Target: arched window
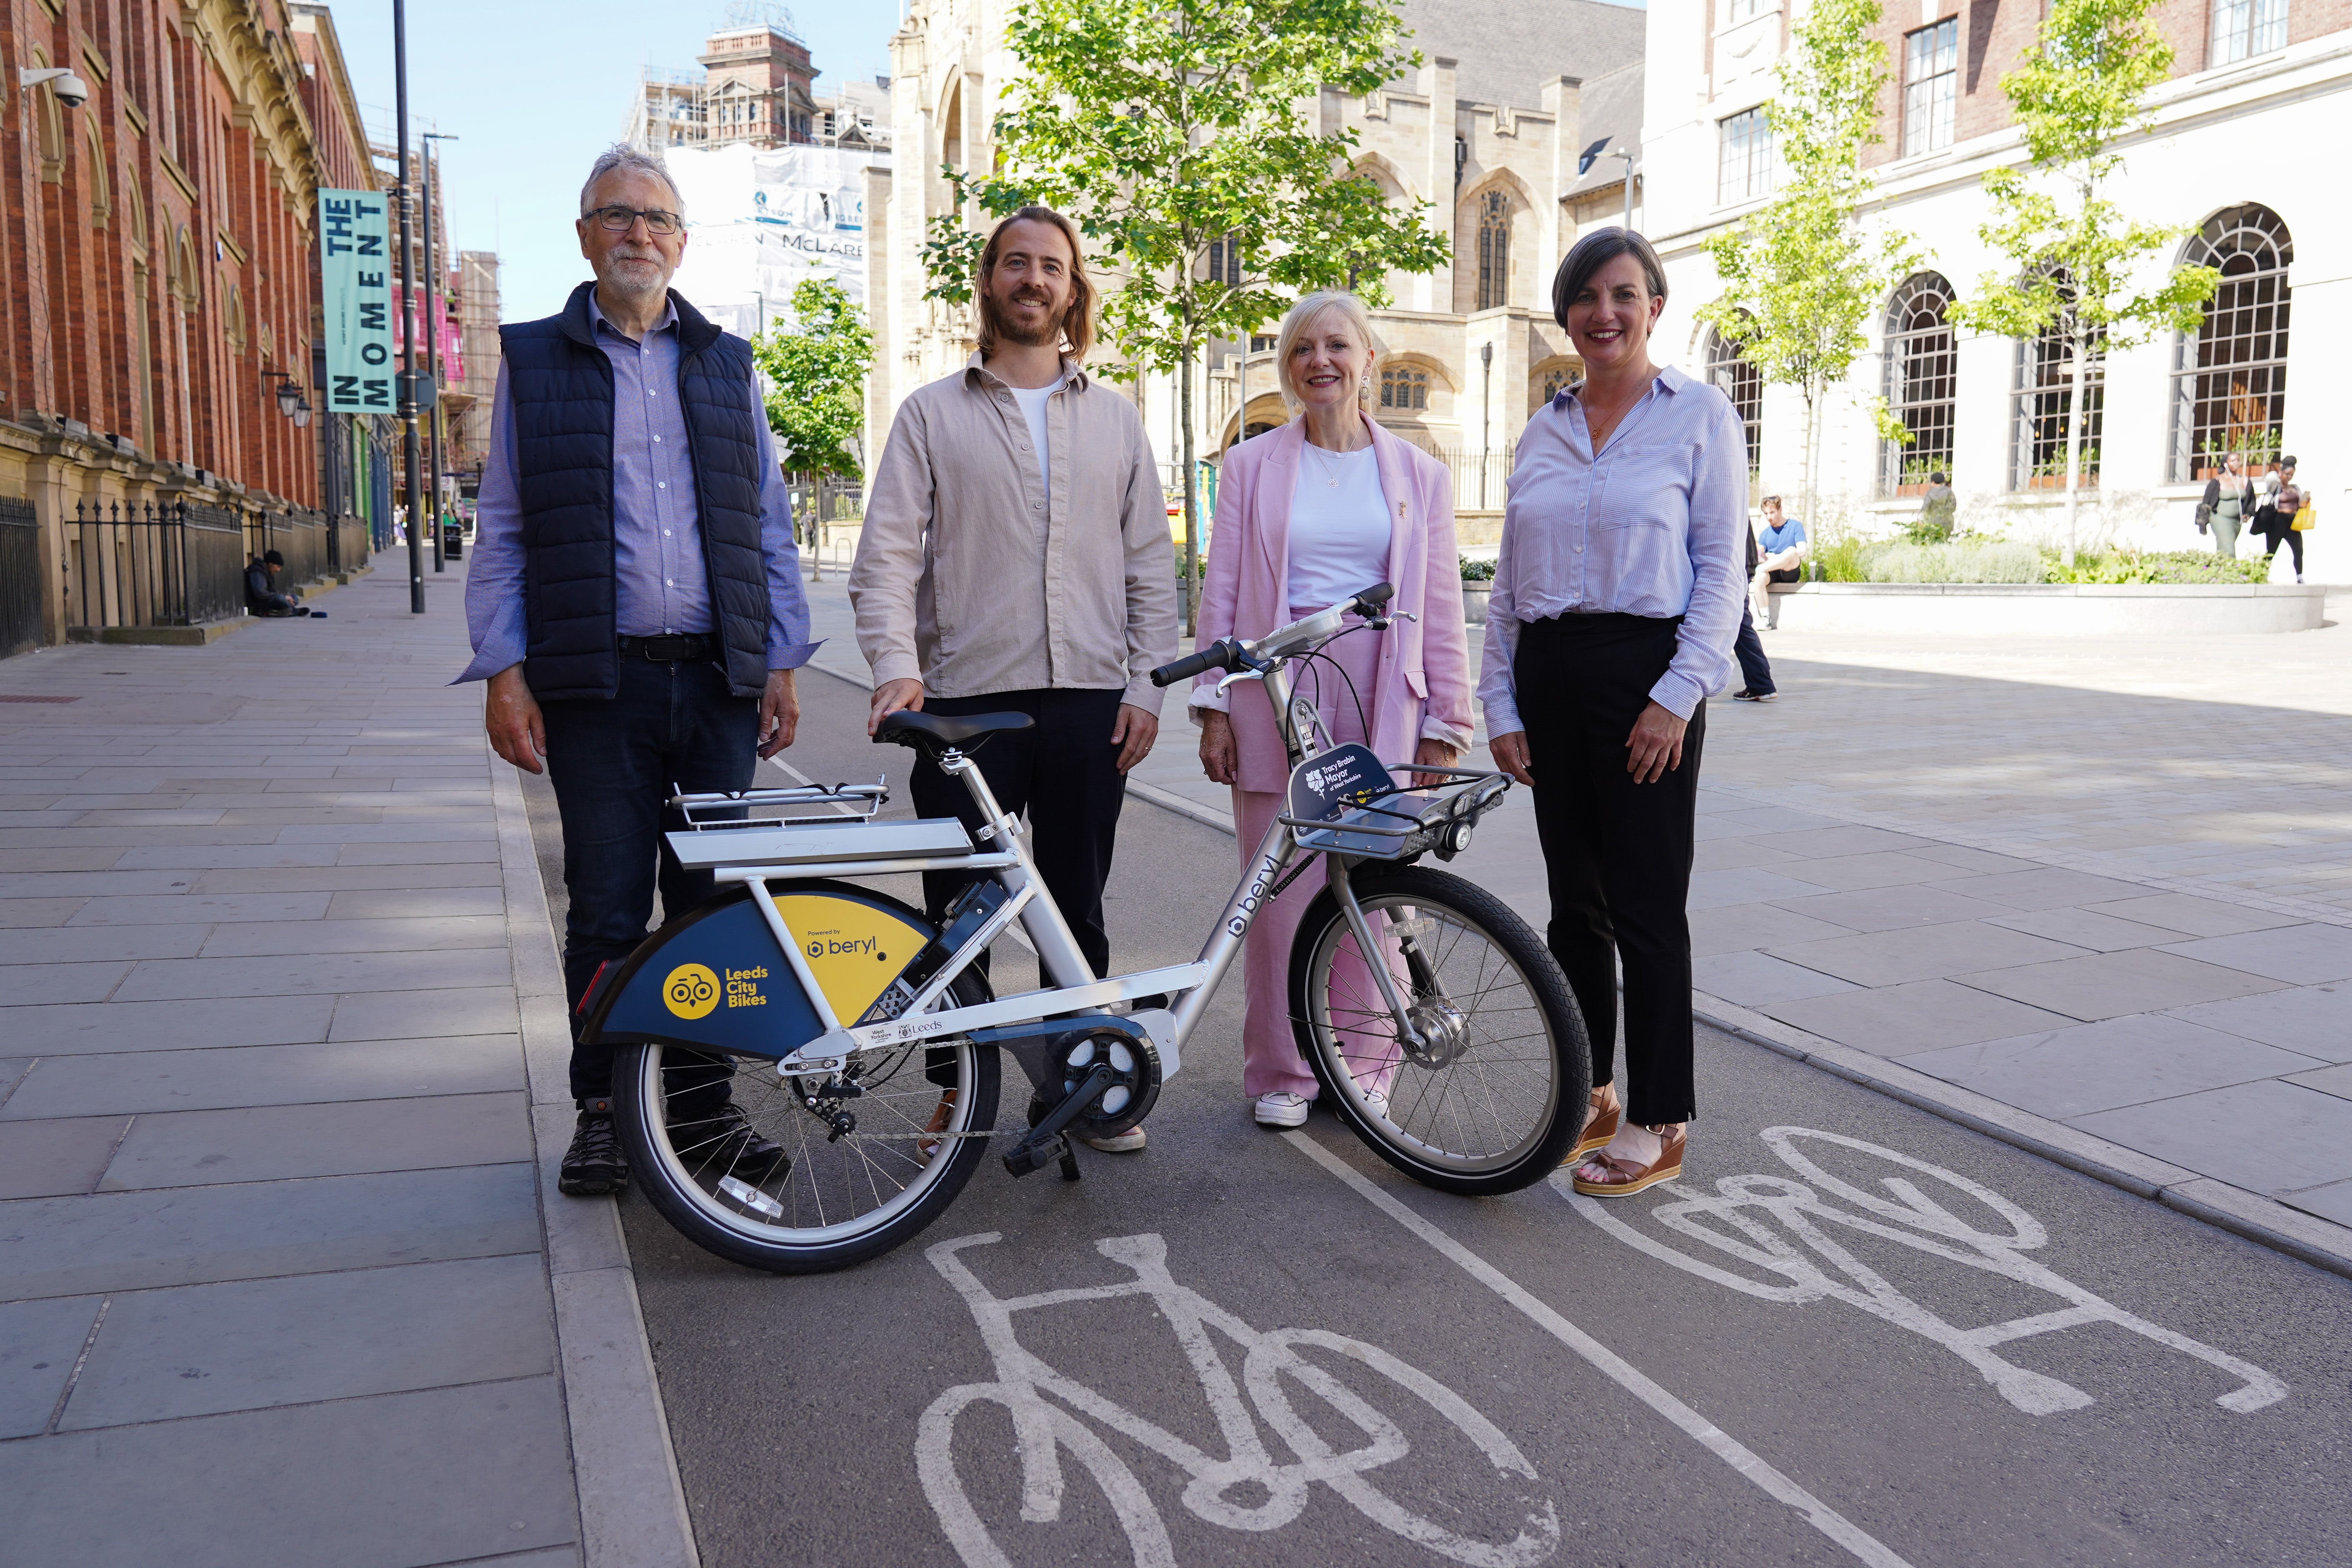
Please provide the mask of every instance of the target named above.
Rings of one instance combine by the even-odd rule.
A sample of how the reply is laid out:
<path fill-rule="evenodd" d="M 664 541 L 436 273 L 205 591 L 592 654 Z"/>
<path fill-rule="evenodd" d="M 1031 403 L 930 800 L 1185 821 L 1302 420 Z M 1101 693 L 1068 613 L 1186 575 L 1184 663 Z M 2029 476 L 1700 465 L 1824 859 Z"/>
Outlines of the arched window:
<path fill-rule="evenodd" d="M 88 171 L 86 178 L 92 228 L 101 230 L 108 228 L 113 208 L 102 134 L 98 118 L 93 116 L 84 124 Z"/>
<path fill-rule="evenodd" d="M 1955 414 L 1956 342 L 1947 314 L 1954 295 L 1950 284 L 1938 274 L 1928 272 L 1913 276 L 1896 290 L 1887 313 L 1885 333 L 1885 396 L 1891 411 L 1914 437 L 1908 446 L 1891 440 L 1883 443 L 1881 486 L 1885 495 L 1924 489 L 1932 471 L 1949 473 L 1952 464 Z"/>
<path fill-rule="evenodd" d="M 242 356 L 246 344 L 246 325 L 240 289 L 237 284 L 231 283 L 226 289 L 224 304 L 224 329 L 228 346 L 233 354 Z"/>
<path fill-rule="evenodd" d="M 1580 369 L 1575 362 L 1568 361 L 1543 367 L 1536 379 L 1540 402 L 1549 403 L 1580 377 Z"/>
<path fill-rule="evenodd" d="M 1507 300 L 1509 263 L 1509 206 L 1507 195 L 1500 189 L 1486 191 L 1478 203 L 1476 310 L 1482 310 L 1505 305 Z"/>
<path fill-rule="evenodd" d="M 2064 314 L 2047 324 L 2036 339 L 2017 341 L 2012 396 L 2013 447 L 2011 489 L 2063 489 L 2067 464 L 2068 411 L 2074 379 L 2073 322 Z M 2083 486 L 2097 485 L 2103 426 L 2105 331 L 2094 331 L 2085 366 L 2080 463 Z M 2061 268 L 2053 277 L 2062 295 L 2071 295 L 2071 282 Z"/>
<path fill-rule="evenodd" d="M 2224 210 L 2209 220 L 2185 248 L 2184 262 L 2217 268 L 2222 274 L 2218 293 L 2205 304 L 2200 331 L 2177 338 L 2173 382 L 2174 433 L 2170 479 L 2187 483 L 2232 451 L 2246 455 L 2251 465 L 2277 457 L 2283 429 L 2289 338 L 2291 237 L 2281 218 L 2264 206 L 2248 205 Z"/>
<path fill-rule="evenodd" d="M 1380 407 L 1383 410 L 1401 413 L 1426 411 L 1430 374 L 1424 370 L 1410 366 L 1383 368 L 1381 376 Z"/>
<path fill-rule="evenodd" d="M 1726 340 L 1718 330 L 1709 327 L 1706 346 L 1706 359 L 1708 381 L 1725 392 L 1741 419 L 1745 433 L 1748 473 L 1752 478 L 1760 471 L 1762 382 L 1759 371 L 1744 354 L 1739 346 Z"/>

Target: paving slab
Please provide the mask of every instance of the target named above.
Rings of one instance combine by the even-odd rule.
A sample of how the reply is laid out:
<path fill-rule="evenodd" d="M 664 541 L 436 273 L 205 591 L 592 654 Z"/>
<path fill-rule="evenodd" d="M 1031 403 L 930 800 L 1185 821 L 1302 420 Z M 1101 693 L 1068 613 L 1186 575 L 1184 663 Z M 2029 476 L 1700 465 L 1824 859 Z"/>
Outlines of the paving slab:
<path fill-rule="evenodd" d="M 2335 1095 L 2339 1098 L 2352 1100 L 2352 1062 L 2285 1075 L 2285 1081 Z"/>
<path fill-rule="evenodd" d="M 212 934 L 201 951 L 205 958 L 372 952 L 415 952 L 458 949 L 483 949 L 504 944 L 507 921 L 502 914 L 443 918 L 324 920 L 282 922 L 251 922 L 226 927 Z M 5 951 L 5 938 L 0 938 L 0 953 Z"/>
<path fill-rule="evenodd" d="M 109 1165 L 98 1190 L 109 1192 L 491 1164 L 532 1158 L 526 1097 L 519 1092 L 179 1111 L 139 1116 Z M 0 1122 L 0 1134 L 45 1124 Z"/>
<path fill-rule="evenodd" d="M 506 985 L 344 994 L 338 1002 L 331 1031 L 327 1037 L 335 1040 L 385 1040 L 479 1034 L 508 1034 L 517 1030 L 519 1015 L 511 982 Z"/>
<path fill-rule="evenodd" d="M 168 1050 L 320 1041 L 326 1039 L 334 997 L 282 998 L 263 1010 L 245 999 L 152 1002 L 110 1001 L 104 1004 L 24 1007 L 11 1010 L 6 1017 L 11 1048 L 41 1055 L 128 1050 Z"/>
<path fill-rule="evenodd" d="M 1919 1053 L 1904 1058 L 1904 1065 L 2057 1120 L 2302 1071 L 2317 1065 L 2314 1059 L 2167 1016 L 2141 1015 L 2021 1037 Z"/>
<path fill-rule="evenodd" d="M 1806 882 L 1773 870 L 1753 868 L 1695 873 L 1691 878 L 1687 908 L 1697 910 L 1769 901 L 1794 900 L 1824 890 L 1819 884 Z"/>
<path fill-rule="evenodd" d="M 77 927 L 257 921 L 310 921 L 325 914 L 330 896 L 313 891 L 282 894 L 191 894 L 169 897 L 93 897 L 86 902 L 71 922 Z"/>
<path fill-rule="evenodd" d="M 1745 951 L 1696 957 L 1694 961 L 1694 984 L 1698 990 L 1749 1006 L 1832 994 L 1857 989 L 1853 984 L 1825 973 L 1756 952 Z"/>
<path fill-rule="evenodd" d="M 1926 1050 L 2064 1027 L 2075 1020 L 1940 978 L 1786 1003 L 1773 1003 L 1758 1009 L 1813 1034 L 1884 1057 L 1899 1058 Z"/>
<path fill-rule="evenodd" d="M 0 1447 L 0 1493 L 12 1499 L 7 1547 L 22 1563 L 71 1563 L 76 1568 L 254 1568 L 257 1564 L 332 1564 L 336 1568 L 396 1568 L 488 1558 L 575 1540 L 577 1508 L 564 1443 L 562 1403 L 553 1377 L 537 1377 L 70 1435 Z"/>
<path fill-rule="evenodd" d="M 2061 907 L 1992 917 L 1986 923 L 2043 937 L 2088 951 L 2105 952 L 2158 945 L 2180 940 L 2181 932 L 2081 908 Z"/>
<path fill-rule="evenodd" d="M 325 918 L 331 920 L 383 919 L 445 919 L 478 915 L 497 915 L 505 913 L 504 888 L 494 885 L 474 888 L 415 889 L 365 889 L 331 893 Z"/>
<path fill-rule="evenodd" d="M 215 958 L 145 961 L 134 966 L 114 994 L 121 1001 L 197 999 L 233 996 L 264 997 L 407 990 L 440 990 L 511 982 L 511 960 L 502 949 L 489 952 L 337 952 L 297 958 Z"/>
<path fill-rule="evenodd" d="M 2298 918 L 2212 899 L 2177 893 L 2162 893 L 2124 898 L 2084 905 L 2093 911 L 2175 930 L 2192 936 L 2221 936 L 2298 923 Z"/>
<path fill-rule="evenodd" d="M 1814 917 L 1860 932 L 1977 920 L 2013 911 L 2008 906 L 1952 892 L 1947 886 L 1917 885 L 1888 887 L 1772 900 L 1791 912 Z"/>
<path fill-rule="evenodd" d="M 0 965 L 57 964 L 95 961 L 192 957 L 201 949 L 211 929 L 200 923 L 167 925 L 41 928 L 0 931 Z"/>
<path fill-rule="evenodd" d="M 96 1187 L 128 1125 L 128 1117 L 106 1117 L 26 1121 L 0 1121 L 0 1200 L 45 1197 L 90 1192 Z M 8 1290 L 5 1279 L 0 1279 L 0 1293 Z"/>
<path fill-rule="evenodd" d="M 128 963 L 55 963 L 0 965 L 0 1009 L 58 1004 L 101 1002 L 116 991 L 133 966 Z M 0 1027 L 6 1026 L 6 1014 L 0 1014 Z"/>
<path fill-rule="evenodd" d="M 1754 807 L 1711 812 L 1697 818 L 1695 836 L 1701 841 L 1717 838 L 1762 836 L 1775 837 L 1810 829 L 1839 829 L 1853 826 L 1836 817 L 1810 813 L 1798 808 Z"/>
<path fill-rule="evenodd" d="M 1695 956 L 1824 939 L 1853 934 L 1852 928 L 1790 911 L 1771 903 L 1757 903 L 1690 910 L 1689 921 Z"/>
<path fill-rule="evenodd" d="M 1746 838 L 1720 838 L 1702 841 L 1695 846 L 1693 870 L 1703 872 L 1781 865 L 1798 861 L 1804 858 L 1770 845 L 1762 839 Z"/>
<path fill-rule="evenodd" d="M 535 1256 L 519 1255 L 133 1292 L 116 1298 L 56 1429 L 70 1431 L 545 1374 L 554 1371 L 551 1303 L 545 1268 Z"/>
<path fill-rule="evenodd" d="M 2278 982 L 2153 949 L 2136 949 L 1970 973 L 1958 977 L 1965 984 L 2085 1021 L 2191 1005 L 2282 988 Z"/>
<path fill-rule="evenodd" d="M 81 897 L 45 897 L 0 900 L 0 929 L 30 929 L 64 925 L 89 900 Z"/>
<path fill-rule="evenodd" d="M 1811 858 L 1846 858 L 1864 854 L 1909 850 L 1932 847 L 1934 839 L 1800 813 L 1793 815 L 1787 831 L 1770 831 L 1764 840 L 1779 848 Z"/>
<path fill-rule="evenodd" d="M 1791 945 L 1775 942 L 1766 950 L 1782 959 L 1861 985 L 1882 986 L 2084 954 L 2081 948 L 1979 921 L 1961 921 L 1936 925 L 1898 928 Z"/>
<path fill-rule="evenodd" d="M 2280 1200 L 2293 1206 L 2340 1225 L 2352 1226 L 2352 1179 L 2289 1194 Z"/>
<path fill-rule="evenodd" d="M 100 1297 L 69 1297 L 0 1303 L 0 1440 L 35 1436 L 47 1429 L 98 1315 Z"/>
<path fill-rule="evenodd" d="M 526 1088 L 520 1037 L 510 1034 L 382 1041 L 213 1048 L 200 1052 L 143 1052 L 44 1058 L 10 1093 L 6 1070 L 0 1069 L 0 1120 L 223 1109 L 235 1107 L 373 1100 L 499 1092 Z"/>
<path fill-rule="evenodd" d="M 110 847 L 58 847 L 0 848 L 0 874 L 61 871 L 90 871 L 118 868 L 119 851 Z"/>
<path fill-rule="evenodd" d="M 2074 1118 L 2071 1124 L 2206 1173 L 2236 1186 L 2273 1197 L 2352 1178 L 2352 1102 L 2310 1089 L 2273 1080 L 2244 1084 Z"/>
<path fill-rule="evenodd" d="M 541 1246 L 533 1173 L 527 1163 L 28 1200 L 10 1205 L 7 1233 L 0 1237 L 0 1275 L 20 1299 L 82 1294 L 535 1251 Z"/>
<path fill-rule="evenodd" d="M 302 868 L 242 868 L 201 873 L 197 889 L 205 893 L 302 892 L 339 892 L 371 889 L 499 888 L 503 881 L 496 863 L 468 862 L 450 864 Z"/>
<path fill-rule="evenodd" d="M 2063 868 L 2047 868 L 1983 875 L 1942 883 L 1948 890 L 2023 910 L 2076 907 L 2140 896 L 2147 889 L 2131 882 Z"/>
<path fill-rule="evenodd" d="M 2352 928 L 2327 924 L 2307 923 L 2168 945 L 2163 951 L 2296 985 L 2352 979 Z"/>
<path fill-rule="evenodd" d="M 142 869 L 202 870 L 250 867 L 271 868 L 320 867 L 335 864 L 336 847 L 268 845 L 212 847 L 195 846 L 133 847 L 123 851 L 113 864 L 115 869 Z"/>

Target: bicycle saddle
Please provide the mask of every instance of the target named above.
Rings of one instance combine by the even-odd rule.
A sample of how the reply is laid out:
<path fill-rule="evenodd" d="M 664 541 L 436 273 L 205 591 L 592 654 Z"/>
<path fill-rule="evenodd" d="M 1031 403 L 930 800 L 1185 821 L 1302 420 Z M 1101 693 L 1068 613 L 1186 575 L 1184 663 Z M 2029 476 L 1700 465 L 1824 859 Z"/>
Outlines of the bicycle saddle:
<path fill-rule="evenodd" d="M 902 709 L 884 717 L 874 737 L 876 742 L 966 750 L 992 733 L 1031 728 L 1034 721 L 1027 714 L 1013 712 L 957 716 L 945 716 Z"/>

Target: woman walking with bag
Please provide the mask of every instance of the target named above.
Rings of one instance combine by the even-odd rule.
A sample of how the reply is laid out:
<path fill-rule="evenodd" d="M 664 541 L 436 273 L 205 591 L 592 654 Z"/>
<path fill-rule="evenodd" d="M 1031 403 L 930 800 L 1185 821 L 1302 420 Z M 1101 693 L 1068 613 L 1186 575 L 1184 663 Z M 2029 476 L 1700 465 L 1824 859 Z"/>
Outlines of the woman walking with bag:
<path fill-rule="evenodd" d="M 2221 473 L 2209 479 L 2200 505 L 2210 522 L 2216 552 L 2225 558 L 2235 559 L 2237 541 L 2252 500 L 2252 487 L 2244 473 L 2243 458 L 2233 454 L 2225 458 Z"/>
<path fill-rule="evenodd" d="M 1706 696 L 1727 672 L 1746 586 L 1741 566 L 1748 480 L 1743 426 L 1724 393 L 1650 360 L 1650 334 L 1665 303 L 1664 270 L 1648 241 L 1626 229 L 1604 228 L 1581 238 L 1561 264 L 1554 284 L 1555 316 L 1584 361 L 1585 375 L 1535 415 L 1522 437 L 1513 473 L 1479 686 L 1496 763 L 1531 789 L 1553 907 L 1547 938 L 1578 999 L 1591 1042 L 1595 1088 L 1572 1184 L 1579 1194 L 1624 1196 L 1680 1174 L 1695 1101 L 1690 942 L 1685 910 Z M 1622 957 L 1627 1089 L 1621 1101 L 1612 1080 L 1619 956 Z"/>
<path fill-rule="evenodd" d="M 1335 640 L 1297 677 L 1297 694 L 1313 700 L 1333 742 L 1367 743 L 1382 761 L 1448 766 L 1472 742 L 1469 673 L 1449 469 L 1363 415 L 1376 353 L 1370 317 L 1353 294 L 1328 290 L 1307 295 L 1285 317 L 1276 342 L 1277 374 L 1286 401 L 1301 411 L 1289 424 L 1231 448 L 1223 461 L 1195 646 L 1230 636 L 1253 639 L 1387 581 L 1396 587 L 1388 630 L 1356 630 Z M 1297 921 L 1324 883 L 1319 858 L 1252 924 L 1245 945 L 1244 1089 L 1261 1125 L 1301 1126 L 1318 1089 L 1289 1025 L 1287 955 Z M 1211 672 L 1196 684 L 1190 706 L 1202 728 L 1200 754 L 1206 777 L 1231 786 L 1244 867 L 1281 809 L 1291 765 L 1268 703 L 1253 693 L 1234 705 Z M 1376 1110 L 1387 1091 L 1385 1072 L 1364 1085 Z"/>
<path fill-rule="evenodd" d="M 2283 541 L 2290 546 L 2295 583 L 2303 583 L 2304 553 L 2302 533 L 2308 521 L 2301 516 L 2306 505 L 2304 489 L 2295 483 L 2296 459 L 2286 456 L 2279 465 L 2275 484 L 2263 506 L 2255 514 L 2255 530 L 2264 540 L 2266 563 L 2273 559 Z"/>

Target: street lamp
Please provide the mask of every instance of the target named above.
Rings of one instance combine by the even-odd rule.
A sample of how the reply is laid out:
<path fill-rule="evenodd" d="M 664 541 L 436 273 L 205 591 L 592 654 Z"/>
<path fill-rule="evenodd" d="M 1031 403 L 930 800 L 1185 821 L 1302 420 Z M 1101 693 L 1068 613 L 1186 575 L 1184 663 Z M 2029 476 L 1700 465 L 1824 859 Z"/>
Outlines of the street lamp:
<path fill-rule="evenodd" d="M 1598 159 L 1604 157 L 1620 160 L 1624 163 L 1624 198 L 1622 227 L 1631 233 L 1631 214 L 1635 162 L 1633 154 L 1626 150 L 1606 151 L 1612 139 L 1605 137 L 1586 148 L 1580 156 L 1578 168 L 1580 177 L 1585 174 Z"/>

